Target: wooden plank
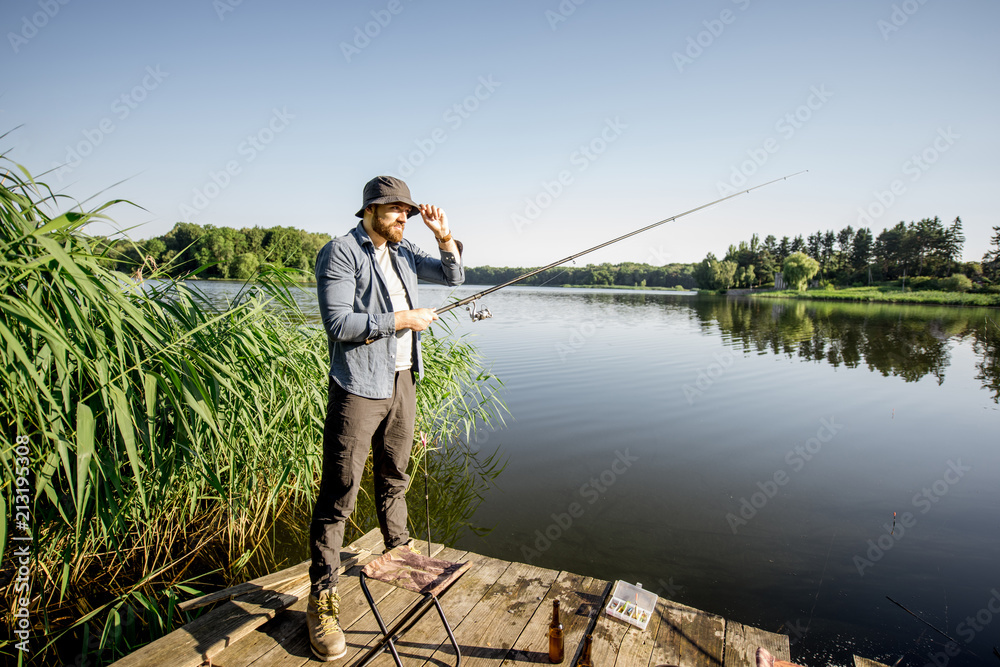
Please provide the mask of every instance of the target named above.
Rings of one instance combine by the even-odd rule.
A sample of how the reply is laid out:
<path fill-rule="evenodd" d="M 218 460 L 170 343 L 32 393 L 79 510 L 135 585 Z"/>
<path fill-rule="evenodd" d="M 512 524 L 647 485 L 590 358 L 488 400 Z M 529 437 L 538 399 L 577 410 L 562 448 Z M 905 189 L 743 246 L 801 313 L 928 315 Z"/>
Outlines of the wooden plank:
<path fill-rule="evenodd" d="M 272 620 L 234 645 L 228 648 L 213 660 L 213 667 L 244 667 L 248 665 L 266 665 L 279 663 L 293 665 L 301 665 L 311 656 L 306 629 L 305 613 L 308 599 L 304 597 Z M 356 566 L 341 574 L 338 589 L 342 595 L 350 600 L 359 589 L 358 574 L 367 561 L 375 558 L 381 551 L 381 546 L 377 552 L 359 561 Z M 349 605 L 342 608 L 341 618 L 352 617 L 352 610 Z M 361 613 L 355 609 L 353 613 Z"/>
<path fill-rule="evenodd" d="M 442 607 L 453 629 L 462 624 L 470 611 L 479 603 L 490 589 L 502 576 L 511 565 L 507 562 L 469 552 L 464 558 L 472 563 L 472 567 L 463 576 L 441 599 Z M 454 663 L 453 651 L 436 610 L 424 617 L 396 646 L 408 666 L 424 664 L 442 647 L 446 647 L 448 657 L 443 661 L 450 665 Z M 383 654 L 371 663 L 372 667 L 392 667 L 394 663 L 390 655 Z M 431 664 L 441 665 L 439 661 Z M 465 652 L 463 647 L 463 660 Z"/>
<path fill-rule="evenodd" d="M 754 667 L 757 647 L 766 647 L 778 660 L 789 660 L 788 637 L 753 628 L 661 598 L 645 632 L 602 613 L 613 584 L 578 575 L 499 560 L 433 545 L 431 551 L 449 560 L 468 560 L 474 565 L 441 599 L 458 640 L 466 667 L 514 667 L 547 662 L 547 634 L 553 599 L 560 599 L 566 640 L 566 665 L 575 665 L 584 633 L 592 631 L 594 663 L 621 667 L 675 665 L 682 667 Z M 308 667 L 315 663 L 309 647 L 305 618 L 309 582 L 308 562 L 187 603 L 188 609 L 218 601 L 218 606 L 182 628 L 115 663 L 115 667 L 142 667 L 164 664 L 195 667 L 208 659 L 213 667 Z M 382 552 L 382 537 L 376 528 L 349 546 L 342 555 L 344 570 L 340 580 L 341 622 L 347 634 L 349 652 L 338 664 L 353 664 L 381 635 L 360 588 L 358 575 L 362 566 Z M 436 613 L 432 609 L 397 645 L 405 665 L 440 665 L 454 663 L 454 653 Z M 369 585 L 389 626 L 419 598 L 416 594 L 374 581 Z M 392 657 L 385 653 L 372 662 L 373 667 L 392 667 Z M 855 656 L 855 667 L 886 667 L 880 663 Z M 424 542 L 416 547 L 426 553 Z"/>
<path fill-rule="evenodd" d="M 501 667 L 512 667 L 516 665 L 548 663 L 548 631 L 552 616 L 552 600 L 560 600 L 561 618 L 564 630 L 565 659 L 563 664 L 571 664 L 572 659 L 586 632 L 602 609 L 601 605 L 610 587 L 609 582 L 566 572 L 560 572 L 512 648 Z"/>
<path fill-rule="evenodd" d="M 717 667 L 723 664 L 724 639 L 726 622 L 722 617 L 712 614 L 668 600 L 659 598 L 655 612 L 656 616 L 661 620 L 655 638 L 655 644 L 648 664 L 652 666 L 659 665 L 675 665 L 679 667 Z"/>
<path fill-rule="evenodd" d="M 789 639 L 787 635 L 772 633 L 731 621 L 727 621 L 725 631 L 724 667 L 756 667 L 756 652 L 759 647 L 765 648 L 778 660 L 790 661 Z"/>
<path fill-rule="evenodd" d="M 271 591 L 257 591 L 226 602 L 176 631 L 144 647 L 114 663 L 114 667 L 132 667 L 169 664 L 178 667 L 194 667 L 212 659 L 226 648 L 265 623 L 279 611 L 292 604 L 308 591 L 308 579 L 288 593 L 282 594 Z"/>
<path fill-rule="evenodd" d="M 177 606 L 180 611 L 186 612 L 261 589 L 271 589 L 281 584 L 308 576 L 308 570 L 312 560 L 306 560 L 301 563 L 247 582 L 182 602 Z M 375 528 L 341 551 L 341 566 L 345 571 L 355 565 L 359 557 L 366 555 L 375 549 L 382 550 L 382 540 L 379 529 Z"/>
<path fill-rule="evenodd" d="M 591 633 L 592 637 L 591 657 L 594 664 L 615 665 L 621 647 L 629 632 L 633 631 L 639 633 L 639 629 L 623 621 L 609 616 L 605 613 L 600 613 Z M 601 608 L 602 612 L 613 589 L 609 585 L 606 596 L 601 602 Z M 575 655 L 571 665 L 575 665 L 582 650 L 582 643 Z"/>
<path fill-rule="evenodd" d="M 282 638 L 276 643 L 268 638 L 264 632 L 253 638 L 260 646 L 249 645 L 244 649 L 240 644 L 213 661 L 213 666 L 230 667 L 300 667 L 315 661 L 310 648 L 305 618 L 305 600 L 299 609 L 290 609 L 278 619 L 268 624 L 267 631 L 277 633 Z M 349 627 L 367 616 L 371 616 L 370 609 L 361 590 L 358 575 L 365 562 L 361 560 L 356 567 L 341 575 L 338 586 L 338 592 L 341 596 L 340 622 L 347 632 L 348 648 L 350 649 L 351 636 Z M 437 544 L 432 546 L 432 553 L 439 553 L 443 545 Z M 426 554 L 426 543 L 418 542 L 417 547 Z M 387 593 L 376 593 L 373 587 L 373 595 L 377 601 Z M 365 561 L 381 555 L 380 548 Z M 346 665 L 347 656 L 339 662 Z"/>
<path fill-rule="evenodd" d="M 276 617 L 212 659 L 212 667 L 242 667 L 267 664 L 265 656 L 294 640 L 296 636 L 305 634 L 305 616 L 308 599 L 305 596 Z M 302 642 L 298 664 L 303 664 L 309 646 Z"/>
<path fill-rule="evenodd" d="M 889 667 L 882 663 L 855 655 L 853 657 L 855 667 Z"/>
<path fill-rule="evenodd" d="M 616 667 L 633 667 L 641 665 L 649 665 L 655 645 L 655 641 L 661 622 L 661 616 L 654 612 L 650 619 L 645 631 L 632 625 L 621 642 L 615 664 Z"/>
<path fill-rule="evenodd" d="M 230 656 L 228 651 L 213 663 L 213 667 L 248 667 L 299 667 L 316 663 L 310 647 L 306 624 L 306 601 L 300 601 L 301 606 L 293 612 L 291 608 L 265 627 L 278 623 L 288 628 L 288 633 L 277 642 L 262 639 L 260 649 L 255 649 L 249 646 L 244 650 L 241 646 L 247 639 L 233 648 L 232 659 L 224 663 L 220 659 Z M 338 591 L 342 597 L 340 619 L 342 623 L 347 624 L 354 622 L 366 613 L 370 613 L 360 591 L 358 575 L 363 564 L 359 565 L 340 577 Z M 251 652 L 257 656 L 251 661 L 246 661 L 252 657 Z"/>
<path fill-rule="evenodd" d="M 136 667 L 167 664 L 177 667 L 195 667 L 213 659 L 242 638 L 266 623 L 282 610 L 292 605 L 308 593 L 309 586 L 308 573 L 303 577 L 288 579 L 273 576 L 272 580 L 283 580 L 279 584 L 267 589 L 258 587 L 226 602 L 175 631 L 145 646 L 114 663 L 112 667 Z M 341 554 L 345 564 L 356 563 L 363 556 L 372 554 L 369 547 L 381 542 L 381 534 L 376 530 L 370 532 L 351 545 L 351 549 Z"/>
<path fill-rule="evenodd" d="M 483 597 L 454 629 L 456 638 L 462 651 L 462 663 L 468 667 L 499 666 L 503 661 L 546 595 L 558 573 L 554 571 L 520 563 L 511 563 L 494 585 L 489 588 Z M 454 656 L 451 644 L 446 641 L 430 659 L 437 664 L 445 663 L 454 664 Z"/>

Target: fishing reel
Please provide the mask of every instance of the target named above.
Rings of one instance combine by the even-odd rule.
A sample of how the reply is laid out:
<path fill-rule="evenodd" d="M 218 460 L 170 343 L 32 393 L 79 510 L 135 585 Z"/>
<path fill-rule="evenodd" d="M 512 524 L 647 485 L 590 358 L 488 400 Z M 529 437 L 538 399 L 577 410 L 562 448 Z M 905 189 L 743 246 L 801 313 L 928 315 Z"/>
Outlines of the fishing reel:
<path fill-rule="evenodd" d="M 481 310 L 477 310 L 475 301 L 471 301 L 467 306 L 467 310 L 473 323 L 479 321 L 492 317 L 492 313 L 486 308 L 482 308 Z"/>

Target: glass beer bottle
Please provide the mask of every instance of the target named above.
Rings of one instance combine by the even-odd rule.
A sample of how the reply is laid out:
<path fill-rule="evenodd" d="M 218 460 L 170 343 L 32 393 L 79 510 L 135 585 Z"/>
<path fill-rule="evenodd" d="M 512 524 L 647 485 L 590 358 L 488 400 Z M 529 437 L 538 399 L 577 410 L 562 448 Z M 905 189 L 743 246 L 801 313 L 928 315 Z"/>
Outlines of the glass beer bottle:
<path fill-rule="evenodd" d="M 553 600 L 553 614 L 551 623 L 549 629 L 549 659 L 551 663 L 562 663 L 564 659 L 564 641 L 563 626 L 560 621 L 559 612 L 559 600 Z"/>
<path fill-rule="evenodd" d="M 593 667 L 593 663 L 591 657 L 592 636 L 589 634 L 585 636 L 581 657 L 577 663 L 577 667 Z"/>

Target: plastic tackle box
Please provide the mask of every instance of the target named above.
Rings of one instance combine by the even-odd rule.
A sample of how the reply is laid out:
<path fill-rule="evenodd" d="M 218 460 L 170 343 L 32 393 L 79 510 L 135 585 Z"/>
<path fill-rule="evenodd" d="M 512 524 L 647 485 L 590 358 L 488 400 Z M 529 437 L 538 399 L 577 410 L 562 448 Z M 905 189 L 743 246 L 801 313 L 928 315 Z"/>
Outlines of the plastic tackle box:
<path fill-rule="evenodd" d="M 631 584 L 617 580 L 613 594 L 605 610 L 608 615 L 625 621 L 645 631 L 651 617 L 657 601 L 656 594 L 643 590 L 641 584 Z"/>

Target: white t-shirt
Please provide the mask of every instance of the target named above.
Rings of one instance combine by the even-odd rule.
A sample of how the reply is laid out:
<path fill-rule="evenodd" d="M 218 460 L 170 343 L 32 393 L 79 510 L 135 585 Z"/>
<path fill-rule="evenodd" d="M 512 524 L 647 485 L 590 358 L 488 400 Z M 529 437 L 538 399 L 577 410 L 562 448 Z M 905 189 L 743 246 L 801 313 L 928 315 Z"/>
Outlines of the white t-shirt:
<path fill-rule="evenodd" d="M 387 284 L 393 310 L 398 311 L 408 310 L 412 307 L 409 302 L 403 285 L 393 265 L 387 242 L 380 247 L 375 247 L 375 256 Z M 395 368 L 397 372 L 411 368 L 413 359 L 413 332 L 409 328 L 395 333 L 397 342 L 396 349 L 396 361 Z"/>

